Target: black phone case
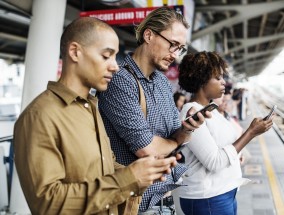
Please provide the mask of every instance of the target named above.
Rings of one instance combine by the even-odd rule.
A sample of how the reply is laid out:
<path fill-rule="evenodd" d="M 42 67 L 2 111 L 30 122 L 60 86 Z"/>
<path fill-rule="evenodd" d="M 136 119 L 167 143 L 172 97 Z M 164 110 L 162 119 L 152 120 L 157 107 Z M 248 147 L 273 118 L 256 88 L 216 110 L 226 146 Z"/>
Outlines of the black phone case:
<path fill-rule="evenodd" d="M 181 144 L 183 145 L 180 145 L 169 154 L 164 158 L 168 158 L 174 156 L 175 156 L 184 148 L 186 144 Z"/>
<path fill-rule="evenodd" d="M 275 111 L 275 110 L 277 107 L 275 104 L 267 116 L 264 117 L 263 120 L 267 120 L 270 119 L 270 118 Z"/>
<path fill-rule="evenodd" d="M 210 104 L 206 106 L 202 109 L 198 111 L 193 115 L 192 114 L 192 118 L 196 121 L 200 120 L 199 119 L 197 115 L 198 112 L 202 112 L 200 113 L 204 116 L 206 111 L 210 111 L 210 112 L 215 109 L 218 108 L 218 105 L 214 103 L 210 103 Z"/>

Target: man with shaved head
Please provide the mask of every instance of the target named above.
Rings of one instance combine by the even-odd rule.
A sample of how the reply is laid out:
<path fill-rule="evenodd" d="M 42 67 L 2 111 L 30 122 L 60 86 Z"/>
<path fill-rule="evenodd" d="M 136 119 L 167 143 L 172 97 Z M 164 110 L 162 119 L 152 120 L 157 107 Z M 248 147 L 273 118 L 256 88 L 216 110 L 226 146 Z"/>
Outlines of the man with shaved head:
<path fill-rule="evenodd" d="M 119 40 L 113 29 L 105 23 L 94 18 L 84 18 L 73 21 L 65 30 L 61 38 L 61 54 L 63 63 L 62 74 L 58 82 L 50 81 L 45 91 L 32 101 L 20 116 L 15 125 L 14 132 L 15 163 L 23 191 L 32 214 L 54 215 L 59 214 L 77 215 L 88 214 L 123 214 L 120 210 L 127 199 L 141 194 L 155 180 L 165 181 L 164 173 L 170 173 L 170 167 L 176 165 L 176 158 L 160 159 L 150 156 L 138 160 L 125 167 L 115 162 L 108 137 L 105 131 L 101 117 L 97 109 L 97 99 L 88 92 L 94 87 L 97 91 L 105 91 L 113 75 L 119 69 L 115 58 L 118 52 Z"/>

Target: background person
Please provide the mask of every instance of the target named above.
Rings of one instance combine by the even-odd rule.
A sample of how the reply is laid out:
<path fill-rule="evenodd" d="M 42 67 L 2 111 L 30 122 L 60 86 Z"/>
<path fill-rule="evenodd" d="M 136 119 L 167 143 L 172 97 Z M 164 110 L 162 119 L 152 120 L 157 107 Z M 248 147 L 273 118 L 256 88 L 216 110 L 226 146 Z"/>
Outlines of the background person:
<path fill-rule="evenodd" d="M 94 18 L 81 18 L 72 22 L 65 30 L 61 38 L 61 54 L 63 62 L 62 75 L 58 82 L 49 82 L 46 90 L 31 102 L 20 116 L 15 125 L 14 134 L 15 162 L 22 188 L 32 214 L 52 215 L 61 214 L 75 215 L 94 214 L 104 215 L 109 214 L 121 215 L 117 208 L 130 197 L 136 195 L 140 195 L 155 180 L 165 180 L 163 173 L 170 173 L 170 165 L 175 165 L 175 158 L 163 159 L 157 159 L 152 156 L 135 161 L 127 167 L 123 167 L 114 161 L 108 138 L 103 125 L 101 117 L 97 109 L 97 99 L 88 93 L 92 87 L 99 91 L 105 91 L 113 75 L 118 69 L 115 58 L 118 51 L 119 41 L 117 35 L 110 26 Z"/>
<path fill-rule="evenodd" d="M 191 135 L 191 139 L 182 152 L 185 158 L 185 162 L 188 166 L 188 171 L 184 174 L 183 181 L 185 186 L 179 187 L 175 192 L 180 202 L 179 206 L 184 214 L 189 215 L 237 215 L 237 205 L 235 196 L 238 187 L 250 181 L 242 177 L 238 153 L 255 137 L 267 131 L 272 125 L 272 120 L 265 121 L 261 118 L 255 118 L 252 122 L 249 127 L 240 137 L 231 123 L 227 120 L 215 109 L 212 112 L 212 118 L 206 119 L 204 124 Z M 221 97 L 225 91 L 225 82 L 222 75 L 227 74 L 227 66 L 225 61 L 215 52 L 208 52 L 204 51 L 199 53 L 185 55 L 179 67 L 179 83 L 181 88 L 192 94 L 191 101 L 183 106 L 181 113 L 181 118 L 184 119 L 189 108 L 193 107 L 200 109 L 207 105 L 212 100 Z"/>
<path fill-rule="evenodd" d="M 184 94 L 180 92 L 175 92 L 173 96 L 175 104 L 178 110 L 178 111 L 182 111 L 181 110 L 183 106 L 186 102 L 186 99 L 185 94 Z"/>
<path fill-rule="evenodd" d="M 186 39 L 187 30 L 189 26 L 182 15 L 173 9 L 166 7 L 161 7 L 151 12 L 136 28 L 136 35 L 138 46 L 134 52 L 127 55 L 121 65 L 121 69 L 114 76 L 109 86 L 108 90 L 99 94 L 99 108 L 106 127 L 107 132 L 110 138 L 112 148 L 119 163 L 126 165 L 136 160 L 140 157 L 151 155 L 167 155 L 179 145 L 187 141 L 188 132 L 199 127 L 204 122 L 204 117 L 199 113 L 200 122 L 195 122 L 192 118 L 190 121 L 192 125 L 184 122 L 181 128 L 181 123 L 178 117 L 179 113 L 173 100 L 173 95 L 171 85 L 167 78 L 161 72 L 166 71 L 179 55 L 185 53 Z M 183 165 L 178 165 L 168 177 L 165 182 L 158 182 L 149 187 L 143 195 L 142 201 L 139 208 L 139 214 L 175 214 L 173 200 L 169 192 L 180 185 L 175 184 L 186 169 Z M 138 82 L 142 87 L 142 91 L 145 96 L 147 109 L 145 117 L 140 104 L 140 92 Z M 195 112 L 191 109 L 190 113 Z"/>
<path fill-rule="evenodd" d="M 243 133 L 243 129 L 236 118 L 231 116 L 231 111 L 233 107 L 233 101 L 231 97 L 231 94 L 226 94 L 226 91 L 225 94 L 221 97 L 213 100 L 218 106 L 218 110 L 220 114 L 224 116 L 231 124 L 235 129 L 235 130 L 237 133 L 238 137 L 240 137 Z M 242 166 L 246 162 L 251 158 L 251 155 L 249 151 L 248 151 L 245 146 L 239 153 L 240 163 Z"/>
<path fill-rule="evenodd" d="M 232 115 L 233 106 L 234 104 L 230 94 L 223 94 L 222 97 L 214 99 L 213 101 L 218 105 L 218 109 L 219 113 L 223 115 L 226 119 L 230 121 L 235 128 L 237 132 L 237 133 L 240 137 L 243 132 L 243 129 L 236 118 L 233 116 Z"/>

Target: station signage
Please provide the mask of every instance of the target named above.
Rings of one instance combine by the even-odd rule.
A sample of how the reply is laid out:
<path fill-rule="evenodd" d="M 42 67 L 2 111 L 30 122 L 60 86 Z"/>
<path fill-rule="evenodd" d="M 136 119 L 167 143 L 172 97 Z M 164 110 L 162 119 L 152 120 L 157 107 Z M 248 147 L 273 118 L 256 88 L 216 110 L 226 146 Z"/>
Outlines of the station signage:
<path fill-rule="evenodd" d="M 143 8 L 123 8 L 119 9 L 101 10 L 90 11 L 80 12 L 80 17 L 94 17 L 104 21 L 109 24 L 112 25 L 125 25 L 123 24 L 130 25 L 137 24 L 141 22 L 149 13 L 159 7 L 147 7 Z M 168 6 L 172 8 L 174 8 L 178 13 L 179 11 L 182 15 L 183 13 L 183 7 L 182 5 L 178 5 L 176 6 Z"/>

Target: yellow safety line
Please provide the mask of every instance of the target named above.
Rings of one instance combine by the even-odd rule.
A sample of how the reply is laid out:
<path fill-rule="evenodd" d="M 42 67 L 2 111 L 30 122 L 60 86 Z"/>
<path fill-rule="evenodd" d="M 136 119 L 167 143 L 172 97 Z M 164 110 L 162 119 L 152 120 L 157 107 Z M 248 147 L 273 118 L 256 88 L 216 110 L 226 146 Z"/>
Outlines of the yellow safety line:
<path fill-rule="evenodd" d="M 153 5 L 153 0 L 147 0 L 147 5 L 148 7 L 152 7 Z"/>
<path fill-rule="evenodd" d="M 283 215 L 284 213 L 284 206 L 282 196 L 280 192 L 279 184 L 277 179 L 275 176 L 275 174 L 270 158 L 267 148 L 266 143 L 262 135 L 258 137 L 259 139 L 260 144 L 264 160 L 264 163 L 266 167 L 267 173 L 269 180 L 272 193 L 276 210 L 276 213 L 279 215 Z"/>

